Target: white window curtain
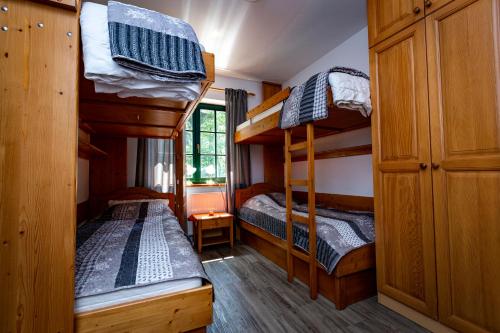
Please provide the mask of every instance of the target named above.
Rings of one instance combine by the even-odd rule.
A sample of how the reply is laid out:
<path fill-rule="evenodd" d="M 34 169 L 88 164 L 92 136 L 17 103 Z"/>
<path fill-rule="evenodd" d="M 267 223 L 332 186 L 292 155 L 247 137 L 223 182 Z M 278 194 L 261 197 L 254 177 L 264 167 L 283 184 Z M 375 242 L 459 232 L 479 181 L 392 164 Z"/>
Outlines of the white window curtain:
<path fill-rule="evenodd" d="M 140 138 L 138 141 L 137 155 L 136 174 L 135 186 L 149 188 L 159 192 L 166 193 L 168 192 L 175 193 L 175 146 L 173 140 L 155 139 L 146 139 Z"/>

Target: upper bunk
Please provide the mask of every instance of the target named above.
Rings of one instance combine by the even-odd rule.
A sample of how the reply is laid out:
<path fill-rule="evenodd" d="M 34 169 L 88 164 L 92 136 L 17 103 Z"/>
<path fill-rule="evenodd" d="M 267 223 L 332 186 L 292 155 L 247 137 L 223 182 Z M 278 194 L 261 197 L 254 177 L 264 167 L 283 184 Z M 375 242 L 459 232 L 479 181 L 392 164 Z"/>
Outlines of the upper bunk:
<path fill-rule="evenodd" d="M 201 82 L 201 88 L 199 96 L 191 101 L 182 101 L 159 98 L 140 98 L 136 97 L 120 98 L 116 94 L 104 93 L 95 93 L 94 82 L 84 78 L 83 61 L 80 73 L 79 102 L 79 117 L 80 127 L 95 134 L 118 136 L 175 139 L 182 130 L 185 122 L 205 95 L 215 80 L 215 68 L 214 57 L 212 53 L 202 52 L 203 58 L 206 70 L 206 79 Z"/>
<path fill-rule="evenodd" d="M 265 101 L 247 113 L 247 120 L 236 128 L 234 139 L 235 143 L 240 144 L 284 144 L 284 132 L 279 126 L 281 109 L 284 101 L 289 97 L 291 89 L 288 87 Z M 315 138 L 324 137 L 370 126 L 371 122 L 370 118 L 364 117 L 360 112 L 336 107 L 333 102 L 333 95 L 331 89 L 327 87 L 327 102 L 329 113 L 328 118 L 314 122 L 315 134 Z M 303 141 L 307 137 L 305 124 L 293 128 L 292 135 L 292 139 Z"/>

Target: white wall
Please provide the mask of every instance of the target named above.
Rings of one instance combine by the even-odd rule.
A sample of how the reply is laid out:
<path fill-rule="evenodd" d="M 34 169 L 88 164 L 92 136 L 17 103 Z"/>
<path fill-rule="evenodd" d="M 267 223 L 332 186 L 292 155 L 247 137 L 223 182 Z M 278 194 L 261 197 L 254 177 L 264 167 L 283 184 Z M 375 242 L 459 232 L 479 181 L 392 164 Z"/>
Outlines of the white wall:
<path fill-rule="evenodd" d="M 89 198 L 89 161 L 78 157 L 77 178 L 77 204 L 87 201 Z"/>
<path fill-rule="evenodd" d="M 248 106 L 249 110 L 259 105 L 262 101 L 262 83 L 258 81 L 248 80 L 230 77 L 216 74 L 215 77 L 215 81 L 212 87 L 220 88 L 225 89 L 225 88 L 240 89 L 246 90 L 255 94 L 255 96 L 248 96 Z M 225 98 L 224 92 L 220 92 L 209 90 L 205 97 L 206 98 L 219 100 L 224 102 Z"/>
<path fill-rule="evenodd" d="M 322 193 L 329 193 L 364 196 L 373 196 L 373 187 L 371 155 L 356 156 L 316 161 L 316 191 Z M 286 81 L 282 86 L 293 86 L 305 82 L 310 76 L 335 66 L 345 66 L 355 68 L 369 74 L 368 32 L 366 27 L 352 36 L 340 45 Z M 318 151 L 358 145 L 371 144 L 370 128 L 345 133 L 326 138 L 318 139 L 315 146 Z M 305 178 L 307 174 L 306 162 L 295 162 L 292 167 L 293 178 Z"/>
<path fill-rule="evenodd" d="M 296 85 L 304 82 L 310 77 L 318 72 L 327 70 L 335 66 L 346 66 L 355 68 L 369 74 L 368 37 L 368 29 L 365 27 L 319 59 L 290 78 L 283 83 L 284 87 L 288 86 L 292 87 Z"/>
<path fill-rule="evenodd" d="M 316 192 L 323 193 L 332 193 L 349 195 L 368 196 L 373 196 L 372 163 L 371 155 L 361 155 L 341 158 L 318 160 L 315 162 L 316 184 Z M 365 128 L 354 131 L 343 133 L 330 137 L 322 138 L 315 140 L 315 150 L 318 152 L 322 151 L 359 145 L 371 144 L 371 128 Z M 307 162 L 303 161 L 293 163 L 292 168 L 292 177 L 302 179 L 307 178 Z M 305 190 L 298 187 L 297 190 Z"/>

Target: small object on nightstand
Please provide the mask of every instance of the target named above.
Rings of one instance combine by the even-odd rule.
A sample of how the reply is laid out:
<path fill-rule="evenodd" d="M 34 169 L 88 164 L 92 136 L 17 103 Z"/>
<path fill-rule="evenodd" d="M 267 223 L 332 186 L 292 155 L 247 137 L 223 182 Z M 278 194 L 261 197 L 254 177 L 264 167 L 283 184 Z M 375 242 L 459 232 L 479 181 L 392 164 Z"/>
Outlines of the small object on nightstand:
<path fill-rule="evenodd" d="M 209 211 L 208 215 L 210 216 L 214 216 L 214 211 Z"/>
<path fill-rule="evenodd" d="M 233 215 L 228 213 L 222 213 L 208 212 L 210 213 L 198 214 L 194 214 L 189 217 L 189 220 L 193 222 L 198 253 L 201 254 L 202 247 L 210 245 L 229 243 L 232 249 L 234 244 L 233 225 Z M 203 232 L 215 229 L 221 230 L 221 234 L 211 237 L 204 237 Z"/>

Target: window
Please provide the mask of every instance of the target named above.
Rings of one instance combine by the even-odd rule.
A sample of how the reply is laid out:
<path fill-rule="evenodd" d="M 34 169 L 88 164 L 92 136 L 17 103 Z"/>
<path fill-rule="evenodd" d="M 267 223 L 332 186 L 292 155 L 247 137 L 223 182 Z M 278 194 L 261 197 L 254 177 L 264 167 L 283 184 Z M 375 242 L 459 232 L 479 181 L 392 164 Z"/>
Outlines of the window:
<path fill-rule="evenodd" d="M 218 183 L 224 183 L 226 178 L 226 120 L 225 107 L 216 105 L 200 104 L 188 120 L 185 129 L 186 178 L 189 181 L 195 184 Z"/>

